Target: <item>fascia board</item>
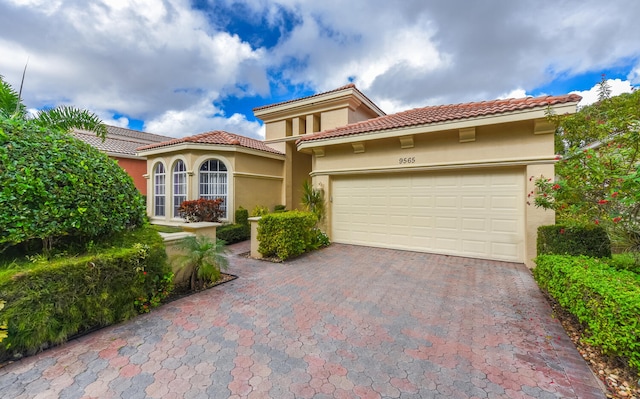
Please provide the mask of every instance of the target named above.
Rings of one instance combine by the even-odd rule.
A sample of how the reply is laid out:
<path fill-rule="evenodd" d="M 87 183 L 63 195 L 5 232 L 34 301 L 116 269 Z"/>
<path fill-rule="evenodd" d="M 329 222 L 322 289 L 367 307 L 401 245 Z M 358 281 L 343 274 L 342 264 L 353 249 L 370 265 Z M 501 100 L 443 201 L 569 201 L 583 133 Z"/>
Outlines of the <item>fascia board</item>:
<path fill-rule="evenodd" d="M 146 158 L 142 156 L 127 154 L 112 152 L 105 152 L 109 157 L 118 158 L 128 159 L 139 160 L 146 160 Z"/>
<path fill-rule="evenodd" d="M 196 151 L 219 152 L 232 152 L 243 153 L 268 158 L 280 160 L 285 160 L 285 154 L 277 154 L 239 146 L 231 145 L 217 145 L 193 143 L 180 143 L 180 144 L 169 146 L 140 151 L 136 154 L 140 156 L 147 157 L 155 155 L 161 155 L 166 153 L 181 152 Z"/>
<path fill-rule="evenodd" d="M 265 123 L 309 114 L 310 109 L 317 109 L 313 112 L 324 112 L 348 106 L 354 97 L 360 102 L 366 104 L 368 107 L 381 116 L 386 115 L 383 111 L 367 98 L 352 88 L 351 89 L 308 98 L 282 104 L 267 108 L 262 110 L 254 111 L 254 115 L 264 121 Z"/>

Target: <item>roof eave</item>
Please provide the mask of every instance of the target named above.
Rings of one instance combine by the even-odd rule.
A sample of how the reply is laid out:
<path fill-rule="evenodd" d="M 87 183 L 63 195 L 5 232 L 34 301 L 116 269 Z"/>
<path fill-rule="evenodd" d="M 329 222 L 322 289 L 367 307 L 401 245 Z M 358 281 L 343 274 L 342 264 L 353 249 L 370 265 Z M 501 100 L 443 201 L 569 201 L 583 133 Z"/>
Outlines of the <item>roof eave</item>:
<path fill-rule="evenodd" d="M 200 150 L 207 151 L 230 152 L 237 152 L 250 154 L 270 158 L 284 160 L 285 156 L 284 154 L 250 148 L 239 145 L 211 144 L 187 142 L 182 142 L 177 144 L 151 148 L 144 150 L 138 150 L 136 155 L 143 157 L 149 157 L 174 152 Z"/>
<path fill-rule="evenodd" d="M 378 139 L 391 138 L 408 135 L 467 128 L 471 127 L 538 119 L 547 118 L 547 109 L 551 108 L 555 114 L 576 113 L 577 102 L 568 102 L 563 104 L 546 105 L 529 109 L 514 111 L 506 113 L 486 115 L 477 117 L 401 127 L 363 132 L 341 136 L 313 139 L 314 138 L 297 140 L 296 144 L 298 151 L 331 145 L 344 144 Z"/>
<path fill-rule="evenodd" d="M 307 97 L 297 100 L 277 104 L 263 108 L 253 110 L 255 116 L 264 121 L 275 120 L 290 117 L 299 114 L 305 114 L 310 106 L 320 106 L 324 104 L 328 106 L 335 103 L 341 103 L 351 97 L 356 97 L 360 103 L 365 104 L 367 107 L 380 116 L 387 115 L 379 107 L 355 87 L 349 87 L 342 90 L 322 94 L 314 96 Z"/>

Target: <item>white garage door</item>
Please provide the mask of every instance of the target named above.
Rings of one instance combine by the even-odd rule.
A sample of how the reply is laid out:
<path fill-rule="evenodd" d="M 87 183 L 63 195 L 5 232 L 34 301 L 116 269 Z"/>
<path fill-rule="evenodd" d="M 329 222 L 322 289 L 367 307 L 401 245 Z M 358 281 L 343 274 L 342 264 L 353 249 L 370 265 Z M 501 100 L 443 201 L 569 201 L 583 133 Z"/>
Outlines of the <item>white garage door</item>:
<path fill-rule="evenodd" d="M 493 170 L 481 172 L 451 172 L 334 177 L 332 184 L 332 238 L 335 242 L 438 253 L 510 261 L 524 261 L 524 176 L 521 170 Z"/>

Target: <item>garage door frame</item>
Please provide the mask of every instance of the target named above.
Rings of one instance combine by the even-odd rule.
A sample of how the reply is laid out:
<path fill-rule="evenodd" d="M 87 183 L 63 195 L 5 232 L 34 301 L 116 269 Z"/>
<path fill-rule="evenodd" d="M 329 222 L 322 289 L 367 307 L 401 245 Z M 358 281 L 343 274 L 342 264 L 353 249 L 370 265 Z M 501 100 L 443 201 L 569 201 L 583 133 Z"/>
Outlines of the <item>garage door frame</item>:
<path fill-rule="evenodd" d="M 428 171 L 404 171 L 381 173 L 336 174 L 331 176 L 331 236 L 335 242 L 429 252 L 498 260 L 523 262 L 525 257 L 526 218 L 525 213 L 525 167 L 504 167 L 503 168 L 455 169 L 444 169 Z M 504 238 L 495 239 L 501 235 L 494 232 L 496 222 L 501 220 L 493 214 L 487 220 L 485 216 L 483 230 L 497 242 L 486 241 L 481 253 L 476 238 L 484 233 L 479 232 L 470 240 L 469 223 L 482 223 L 477 216 L 469 217 L 463 206 L 462 215 L 442 215 L 435 218 L 439 220 L 424 221 L 432 231 L 425 230 L 425 235 L 431 235 L 431 244 L 427 241 L 417 239 L 413 234 L 416 228 L 415 219 L 419 217 L 425 217 L 425 212 L 421 210 L 421 215 L 396 213 L 391 209 L 380 215 L 383 206 L 389 204 L 389 198 L 400 200 L 407 193 L 400 190 L 399 194 L 387 193 L 387 202 L 372 203 L 371 198 L 360 198 L 363 203 L 356 211 L 349 215 L 345 215 L 342 206 L 341 184 L 367 181 L 376 183 L 386 179 L 390 183 L 379 188 L 375 188 L 364 194 L 374 197 L 380 194 L 380 190 L 388 190 L 393 181 L 430 179 L 437 180 L 441 176 L 452 177 L 459 180 L 457 188 L 450 189 L 456 192 L 457 201 L 467 201 L 467 208 L 470 201 L 476 194 L 467 195 L 460 192 L 462 182 L 469 181 L 469 177 L 484 176 L 485 180 L 494 176 L 507 176 L 514 183 L 514 187 L 502 188 L 494 198 L 486 194 L 487 189 L 482 190 L 485 196 L 478 201 L 500 201 L 499 193 L 508 193 L 515 209 L 511 209 L 514 226 L 509 227 L 516 236 L 509 237 L 506 243 Z M 437 225 L 452 216 L 456 217 L 457 228 L 464 224 L 461 236 L 455 245 L 444 245 L 445 241 L 451 244 L 451 234 Z M 402 218 L 406 221 L 408 216 L 412 218 L 407 229 L 410 233 L 406 234 L 398 233 L 395 228 L 402 225 Z M 341 231 L 346 223 L 357 223 L 350 236 Z M 443 186 L 434 195 L 438 201 L 446 197 Z M 415 194 L 407 198 L 412 202 L 408 209 L 415 208 Z M 496 212 L 495 206 L 490 204 L 489 208 Z M 405 202 L 400 201 L 400 207 L 407 202 L 405 197 Z M 374 227 L 366 232 L 367 226 Z M 469 186 L 463 186 L 463 192 Z M 505 250 L 507 244 L 512 247 Z M 441 242 L 436 244 L 433 240 Z"/>

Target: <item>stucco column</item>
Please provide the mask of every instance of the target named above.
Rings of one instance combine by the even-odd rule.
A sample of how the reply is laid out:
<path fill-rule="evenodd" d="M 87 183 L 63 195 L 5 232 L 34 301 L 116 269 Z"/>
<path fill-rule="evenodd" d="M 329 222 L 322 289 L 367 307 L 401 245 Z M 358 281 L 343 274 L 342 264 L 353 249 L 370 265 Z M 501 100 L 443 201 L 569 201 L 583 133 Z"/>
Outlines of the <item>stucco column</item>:
<path fill-rule="evenodd" d="M 250 256 L 256 259 L 260 259 L 264 256 L 258 251 L 259 246 L 259 242 L 257 238 L 258 234 L 258 223 L 261 217 L 253 217 L 249 218 L 251 232 L 250 233 Z"/>
<path fill-rule="evenodd" d="M 525 208 L 525 224 L 526 228 L 525 235 L 525 244 L 526 248 L 525 257 L 525 263 L 527 267 L 532 268 L 536 266 L 533 260 L 537 255 L 537 227 L 544 225 L 550 225 L 555 224 L 555 212 L 552 210 L 547 210 L 535 206 L 533 197 L 535 193 L 535 180 L 541 177 L 555 179 L 555 171 L 554 164 L 537 164 L 535 165 L 528 165 L 526 169 L 526 192 L 527 204 Z M 532 192 L 531 197 L 527 196 Z"/>

